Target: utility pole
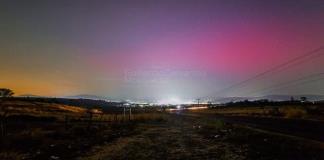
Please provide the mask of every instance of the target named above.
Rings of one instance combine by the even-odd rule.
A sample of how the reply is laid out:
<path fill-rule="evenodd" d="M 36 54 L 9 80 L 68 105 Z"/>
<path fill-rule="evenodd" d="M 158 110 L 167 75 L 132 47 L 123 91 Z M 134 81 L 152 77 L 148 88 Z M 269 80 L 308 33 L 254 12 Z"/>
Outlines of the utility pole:
<path fill-rule="evenodd" d="M 200 105 L 200 100 L 202 99 L 198 98 L 197 101 L 197 107 L 201 106 Z"/>
<path fill-rule="evenodd" d="M 207 107 L 210 108 L 212 107 L 212 102 L 210 101 L 206 102 L 208 103 Z"/>

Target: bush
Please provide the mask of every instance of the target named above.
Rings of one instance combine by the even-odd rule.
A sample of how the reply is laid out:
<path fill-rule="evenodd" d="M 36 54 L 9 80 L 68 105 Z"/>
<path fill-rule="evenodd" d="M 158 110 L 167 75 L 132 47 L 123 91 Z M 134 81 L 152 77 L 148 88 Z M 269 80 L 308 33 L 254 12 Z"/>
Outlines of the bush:
<path fill-rule="evenodd" d="M 283 115 L 284 117 L 289 118 L 305 118 L 307 116 L 307 112 L 304 108 L 300 107 L 284 107 L 286 108 L 281 108 L 280 111 Z"/>

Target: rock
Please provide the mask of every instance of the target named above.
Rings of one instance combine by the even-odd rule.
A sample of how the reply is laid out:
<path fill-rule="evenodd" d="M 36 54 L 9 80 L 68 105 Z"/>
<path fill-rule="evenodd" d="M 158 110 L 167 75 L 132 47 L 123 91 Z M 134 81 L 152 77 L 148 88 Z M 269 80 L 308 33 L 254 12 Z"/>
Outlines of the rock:
<path fill-rule="evenodd" d="M 50 158 L 51 159 L 56 160 L 61 159 L 57 156 L 52 155 Z"/>
<path fill-rule="evenodd" d="M 222 129 L 221 132 L 225 132 L 224 133 L 228 132 L 228 130 Z"/>

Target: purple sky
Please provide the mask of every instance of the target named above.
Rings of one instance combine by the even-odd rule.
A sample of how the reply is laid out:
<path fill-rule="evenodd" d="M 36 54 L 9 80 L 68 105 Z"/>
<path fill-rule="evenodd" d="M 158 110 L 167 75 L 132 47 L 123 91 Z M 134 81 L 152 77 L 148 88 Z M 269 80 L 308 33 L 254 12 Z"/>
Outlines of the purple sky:
<path fill-rule="evenodd" d="M 0 4 L 0 61 L 1 73 L 0 86 L 11 88 L 19 94 L 33 94 L 51 96 L 61 96 L 79 94 L 92 94 L 116 98 L 138 98 L 171 99 L 175 97 L 182 99 L 210 96 L 260 96 L 270 94 L 324 94 L 323 80 L 301 85 L 297 85 L 269 91 L 261 89 L 314 74 L 324 72 L 324 56 L 308 59 L 303 63 L 286 69 L 280 72 L 268 75 L 237 88 L 215 95 L 218 91 L 307 52 L 324 45 L 324 2 L 320 0 L 275 0 L 271 1 L 249 0 L 191 0 L 155 1 L 121 0 L 117 1 L 91 0 L 60 0 L 54 1 L 38 0 L 21 1 L 13 0 L 2 0 Z"/>

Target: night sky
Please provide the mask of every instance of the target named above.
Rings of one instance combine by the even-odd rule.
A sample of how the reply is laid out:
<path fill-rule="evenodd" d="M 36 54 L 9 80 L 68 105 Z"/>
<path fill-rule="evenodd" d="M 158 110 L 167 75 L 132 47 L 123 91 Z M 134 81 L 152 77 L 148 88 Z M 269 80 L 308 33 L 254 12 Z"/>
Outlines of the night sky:
<path fill-rule="evenodd" d="M 324 0 L 318 0 L 174 0 L 170 1 L 166 0 L 50 0 L 0 0 L 0 87 L 12 88 L 18 94 L 30 94 L 46 96 L 65 96 L 83 94 L 89 94 L 114 98 L 174 100 L 194 98 L 208 96 L 260 96 L 272 94 L 324 94 L 324 79 L 313 82 L 282 87 L 271 90 L 262 90 L 268 87 L 324 72 L 324 55 L 313 58 L 305 59 L 305 62 L 259 78 L 239 87 L 219 93 L 222 89 L 249 78 L 268 69 L 320 47 L 324 45 Z"/>

